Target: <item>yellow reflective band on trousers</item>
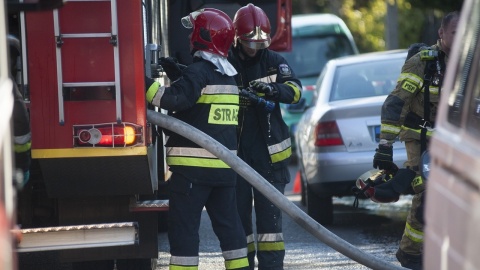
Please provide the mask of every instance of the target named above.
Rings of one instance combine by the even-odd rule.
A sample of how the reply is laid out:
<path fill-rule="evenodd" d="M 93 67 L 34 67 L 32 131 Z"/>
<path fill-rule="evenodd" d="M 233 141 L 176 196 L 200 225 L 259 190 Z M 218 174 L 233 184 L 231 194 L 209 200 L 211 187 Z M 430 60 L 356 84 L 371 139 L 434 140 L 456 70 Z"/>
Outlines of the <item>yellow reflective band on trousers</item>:
<path fill-rule="evenodd" d="M 408 223 L 406 223 L 405 232 L 406 237 L 407 237 L 414 242 L 420 243 L 423 242 L 424 234 L 422 231 L 419 231 L 411 227 L 412 226 Z"/>
<path fill-rule="evenodd" d="M 31 142 L 27 142 L 29 143 L 21 144 L 15 144 L 14 147 L 14 152 L 17 153 L 23 153 L 29 151 L 31 148 Z"/>
<path fill-rule="evenodd" d="M 255 251 L 256 250 L 255 247 L 254 236 L 255 235 L 251 234 L 247 236 L 247 252 L 250 253 Z"/>
<path fill-rule="evenodd" d="M 236 269 L 245 268 L 249 266 L 248 258 L 246 257 L 242 258 L 227 261 L 226 259 L 225 264 L 225 266 L 226 270 L 232 269 Z"/>
<path fill-rule="evenodd" d="M 235 269 L 244 268 L 248 267 L 249 264 L 247 256 L 247 250 L 246 248 L 242 248 L 240 249 L 224 251 L 223 250 L 222 254 L 225 260 L 225 266 L 227 270 L 230 269 Z"/>
<path fill-rule="evenodd" d="M 199 257 L 197 256 L 190 257 L 178 256 L 173 256 L 173 254 L 170 258 L 170 262 L 169 267 L 170 270 L 196 270 L 198 269 Z"/>
<path fill-rule="evenodd" d="M 239 106 L 237 105 L 226 105 L 212 104 L 210 110 L 208 120 L 209 125 L 210 124 L 225 125 L 237 125 L 238 123 L 238 116 Z"/>
<path fill-rule="evenodd" d="M 269 146 L 268 149 L 271 159 L 272 162 L 274 163 L 282 161 L 290 157 L 292 153 L 291 148 L 291 142 L 290 138 L 287 139 L 277 144 Z"/>
<path fill-rule="evenodd" d="M 258 238 L 258 250 L 261 251 L 278 251 L 285 250 L 285 245 L 283 239 L 283 234 L 281 233 L 273 233 L 269 234 L 259 234 L 257 238 Z"/>
<path fill-rule="evenodd" d="M 301 94 L 301 90 L 298 84 L 294 82 L 290 81 L 286 81 L 288 82 L 283 83 L 293 88 L 295 94 L 294 97 L 294 101 L 293 99 L 292 103 L 296 103 L 300 100 Z"/>
<path fill-rule="evenodd" d="M 188 266 L 174 265 L 170 264 L 169 266 L 169 270 L 198 270 L 198 266 Z"/>

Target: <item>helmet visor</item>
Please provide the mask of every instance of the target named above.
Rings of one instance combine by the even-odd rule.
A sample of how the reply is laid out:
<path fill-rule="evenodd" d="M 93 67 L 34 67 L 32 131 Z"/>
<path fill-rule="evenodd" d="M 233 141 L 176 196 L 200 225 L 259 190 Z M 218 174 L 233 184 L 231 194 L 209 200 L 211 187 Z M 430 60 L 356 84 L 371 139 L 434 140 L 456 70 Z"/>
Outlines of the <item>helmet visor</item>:
<path fill-rule="evenodd" d="M 270 44 L 270 40 L 260 41 L 250 41 L 246 40 L 238 39 L 240 43 L 242 46 L 253 49 L 258 50 L 268 48 Z"/>
<path fill-rule="evenodd" d="M 194 22 L 197 16 L 201 14 L 204 10 L 202 8 L 201 10 L 195 11 L 186 16 L 182 18 L 181 17 L 181 22 L 184 27 L 188 29 L 189 29 L 193 28 Z"/>

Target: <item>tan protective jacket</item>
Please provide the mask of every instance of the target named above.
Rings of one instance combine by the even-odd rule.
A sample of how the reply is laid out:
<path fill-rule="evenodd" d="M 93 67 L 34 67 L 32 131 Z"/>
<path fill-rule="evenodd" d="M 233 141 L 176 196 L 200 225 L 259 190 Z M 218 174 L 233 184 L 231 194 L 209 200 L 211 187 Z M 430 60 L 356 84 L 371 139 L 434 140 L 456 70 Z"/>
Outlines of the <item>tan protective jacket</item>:
<path fill-rule="evenodd" d="M 420 140 L 421 127 L 415 128 L 405 122 L 406 117 L 411 111 L 417 115 L 422 119 L 424 118 L 424 79 L 425 67 L 430 61 L 422 60 L 419 52 L 405 62 L 395 88 L 389 95 L 382 106 L 381 119 L 381 130 L 380 139 L 385 139 L 391 144 L 398 135 L 401 141 L 416 140 Z M 433 131 L 433 122 L 436 116 L 439 99 L 439 85 L 443 80 L 446 63 L 448 62 L 448 56 L 445 55 L 443 67 L 440 76 L 436 70 L 435 70 L 432 82 L 429 87 L 430 113 L 430 123 L 426 124 L 430 127 L 427 132 L 427 137 L 431 136 Z M 431 46 L 432 49 L 441 51 L 440 41 L 435 45 Z M 438 60 L 434 60 L 435 67 Z"/>

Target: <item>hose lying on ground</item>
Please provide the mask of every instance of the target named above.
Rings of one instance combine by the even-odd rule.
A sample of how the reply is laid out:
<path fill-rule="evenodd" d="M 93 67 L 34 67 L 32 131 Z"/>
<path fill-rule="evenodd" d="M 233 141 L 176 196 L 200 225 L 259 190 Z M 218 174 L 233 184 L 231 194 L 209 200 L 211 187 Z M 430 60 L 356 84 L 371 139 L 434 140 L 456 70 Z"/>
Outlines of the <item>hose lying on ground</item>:
<path fill-rule="evenodd" d="M 222 160 L 250 183 L 254 187 L 271 201 L 275 205 L 287 214 L 298 224 L 318 239 L 339 252 L 363 265 L 375 269 L 406 269 L 404 268 L 384 261 L 362 251 L 331 232 L 314 220 L 271 185 L 258 173 L 224 146 L 212 138 L 201 131 L 185 123 L 170 116 L 157 112 L 151 110 L 147 110 L 147 119 L 149 122 L 177 133 L 194 142 L 207 150 Z"/>

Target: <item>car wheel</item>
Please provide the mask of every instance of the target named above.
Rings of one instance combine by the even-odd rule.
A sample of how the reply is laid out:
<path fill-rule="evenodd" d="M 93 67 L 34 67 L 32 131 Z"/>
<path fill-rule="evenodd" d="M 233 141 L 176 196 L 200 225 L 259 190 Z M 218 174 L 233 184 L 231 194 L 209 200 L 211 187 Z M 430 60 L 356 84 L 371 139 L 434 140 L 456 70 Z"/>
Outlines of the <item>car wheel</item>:
<path fill-rule="evenodd" d="M 319 223 L 323 225 L 328 225 L 332 224 L 333 220 L 333 205 L 332 196 L 319 196 L 314 193 L 307 183 L 306 198 L 307 214 Z"/>

